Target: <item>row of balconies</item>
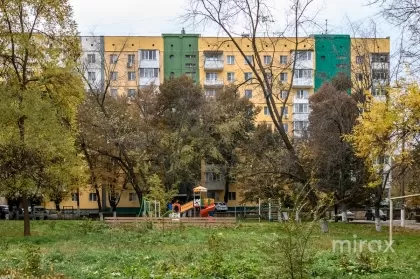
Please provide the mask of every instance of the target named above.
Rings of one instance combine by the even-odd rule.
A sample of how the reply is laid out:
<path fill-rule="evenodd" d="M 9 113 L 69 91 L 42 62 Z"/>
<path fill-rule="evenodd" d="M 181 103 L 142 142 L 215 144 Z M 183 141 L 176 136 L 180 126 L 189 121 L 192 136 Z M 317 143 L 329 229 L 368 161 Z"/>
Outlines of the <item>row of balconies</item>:
<path fill-rule="evenodd" d="M 295 88 L 310 88 L 314 87 L 314 82 L 313 78 L 295 78 L 294 77 L 292 86 Z M 223 79 L 208 79 L 204 80 L 204 86 L 207 87 L 218 88 L 223 87 L 225 83 Z"/>

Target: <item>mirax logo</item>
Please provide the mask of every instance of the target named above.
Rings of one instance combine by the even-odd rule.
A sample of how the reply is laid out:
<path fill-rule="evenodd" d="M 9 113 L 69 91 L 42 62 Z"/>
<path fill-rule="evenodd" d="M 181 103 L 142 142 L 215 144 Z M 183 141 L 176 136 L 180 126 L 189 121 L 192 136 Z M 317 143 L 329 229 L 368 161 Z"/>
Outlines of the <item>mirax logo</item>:
<path fill-rule="evenodd" d="M 332 243 L 333 248 L 333 252 L 348 253 L 360 253 L 364 251 L 368 251 L 374 253 L 385 253 L 390 252 L 394 253 L 395 252 L 392 246 L 393 242 L 390 242 L 386 240 L 367 240 L 357 239 L 357 235 L 353 235 L 353 241 L 349 240 L 333 240 Z"/>

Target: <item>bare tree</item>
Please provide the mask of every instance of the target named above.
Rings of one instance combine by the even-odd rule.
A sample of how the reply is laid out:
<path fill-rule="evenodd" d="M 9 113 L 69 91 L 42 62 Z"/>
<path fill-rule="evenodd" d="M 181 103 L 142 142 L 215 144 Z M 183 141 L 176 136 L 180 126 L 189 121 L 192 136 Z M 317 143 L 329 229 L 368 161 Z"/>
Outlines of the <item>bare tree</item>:
<path fill-rule="evenodd" d="M 280 136 L 283 144 L 288 153 L 293 166 L 287 176 L 302 185 L 307 185 L 309 181 L 309 174 L 304 168 L 298 156 L 297 151 L 283 125 L 283 119 L 284 109 L 290 97 L 296 70 L 298 65 L 298 53 L 308 41 L 303 35 L 307 26 L 313 23 L 314 16 L 308 15 L 308 8 L 314 0 L 292 0 L 289 13 L 293 15 L 291 19 L 287 19 L 284 29 L 275 35 L 270 35 L 274 22 L 274 18 L 271 12 L 271 2 L 266 0 L 191 0 L 189 9 L 184 17 L 185 21 L 191 21 L 206 26 L 216 26 L 226 38 L 220 41 L 220 45 L 226 42 L 232 43 L 243 58 L 249 60 L 249 53 L 253 54 L 252 61 L 247 61 L 252 72 L 252 79 L 248 81 L 256 85 L 263 94 L 264 100 L 276 130 Z M 267 49 L 275 53 L 279 50 L 279 44 L 280 40 L 285 40 L 293 46 L 288 49 L 293 53 L 290 64 L 286 66 L 273 63 L 267 64 L 260 55 Z M 291 80 L 287 87 L 280 89 L 278 77 L 282 72 L 291 72 Z M 312 187 L 309 187 L 308 197 L 313 205 L 317 205 L 317 197 Z M 243 33 L 237 27 L 240 22 L 244 22 Z M 286 96 L 281 96 L 277 90 L 286 90 Z M 281 103 L 281 110 L 276 106 Z"/>

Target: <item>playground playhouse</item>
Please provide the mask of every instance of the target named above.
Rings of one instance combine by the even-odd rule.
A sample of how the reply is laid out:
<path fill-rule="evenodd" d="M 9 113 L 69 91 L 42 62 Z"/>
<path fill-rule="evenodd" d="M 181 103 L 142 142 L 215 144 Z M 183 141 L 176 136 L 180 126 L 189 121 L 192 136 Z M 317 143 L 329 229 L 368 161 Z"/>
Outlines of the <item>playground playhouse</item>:
<path fill-rule="evenodd" d="M 178 203 L 172 204 L 172 210 L 174 214 L 179 214 L 179 217 L 207 217 L 212 215 L 215 209 L 214 199 L 207 198 L 207 188 L 200 186 L 198 186 L 193 189 L 194 195 L 194 200 L 193 200 L 182 205 Z M 198 199 L 195 199 L 196 195 L 200 195 Z"/>

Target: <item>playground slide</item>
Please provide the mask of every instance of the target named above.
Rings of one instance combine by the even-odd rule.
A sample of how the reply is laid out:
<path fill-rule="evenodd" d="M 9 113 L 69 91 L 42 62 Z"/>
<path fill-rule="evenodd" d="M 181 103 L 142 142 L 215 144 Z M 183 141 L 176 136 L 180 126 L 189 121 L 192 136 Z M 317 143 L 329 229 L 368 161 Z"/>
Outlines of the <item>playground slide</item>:
<path fill-rule="evenodd" d="M 200 211 L 200 216 L 203 217 L 208 217 L 210 211 L 211 212 L 215 210 L 215 204 L 213 204 L 205 208 Z"/>
<path fill-rule="evenodd" d="M 182 205 L 181 204 L 181 208 L 180 213 L 183 213 L 189 210 L 194 208 L 194 204 L 193 201 L 191 201 L 189 202 Z"/>

